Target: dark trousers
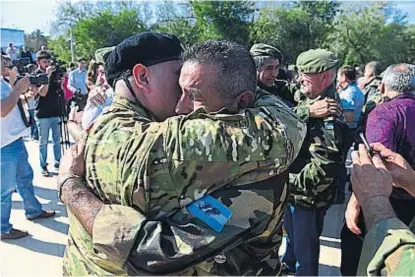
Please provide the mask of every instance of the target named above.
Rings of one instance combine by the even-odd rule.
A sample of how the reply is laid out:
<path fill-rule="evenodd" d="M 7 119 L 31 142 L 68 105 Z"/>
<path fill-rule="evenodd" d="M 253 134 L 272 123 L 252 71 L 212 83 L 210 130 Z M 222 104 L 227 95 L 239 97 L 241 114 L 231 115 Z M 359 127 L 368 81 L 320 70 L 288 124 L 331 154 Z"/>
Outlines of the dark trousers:
<path fill-rule="evenodd" d="M 306 209 L 299 207 L 288 205 L 284 217 L 284 227 L 286 231 L 286 239 L 287 245 L 285 254 L 283 256 L 282 260 L 291 270 L 296 272 L 296 276 L 317 276 L 318 274 L 320 247 L 320 243 L 319 238 L 322 232 L 326 209 Z"/>
<path fill-rule="evenodd" d="M 361 212 L 358 219 L 358 227 L 361 229 L 362 233 L 360 236 L 356 235 L 350 231 L 345 223 L 344 224 L 341 233 L 341 264 L 340 269 L 343 276 L 356 276 L 361 253 L 363 244 L 364 236 L 367 231 L 365 227 L 364 216 Z M 407 225 L 409 225 L 415 216 L 415 200 L 404 200 L 392 198 L 391 197 L 390 201 L 393 208 L 397 216 L 401 221 Z"/>

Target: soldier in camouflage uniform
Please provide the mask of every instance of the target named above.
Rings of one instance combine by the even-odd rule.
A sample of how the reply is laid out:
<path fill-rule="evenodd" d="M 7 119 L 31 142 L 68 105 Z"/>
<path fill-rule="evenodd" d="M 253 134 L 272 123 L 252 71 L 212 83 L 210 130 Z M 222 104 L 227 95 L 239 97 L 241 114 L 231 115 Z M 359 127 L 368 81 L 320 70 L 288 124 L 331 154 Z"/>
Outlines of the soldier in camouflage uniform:
<path fill-rule="evenodd" d="M 365 96 L 365 103 L 362 109 L 362 113 L 358 123 L 358 127 L 356 133 L 365 133 L 367 120 L 369 114 L 376 106 L 382 102 L 382 95 L 380 91 L 380 86 L 382 79 L 381 71 L 381 67 L 380 63 L 376 61 L 373 61 L 366 64 L 364 73 L 365 83 L 364 89 L 362 91 Z M 363 143 L 360 137 L 356 135 L 355 140 L 355 148 L 361 143 Z"/>
<path fill-rule="evenodd" d="M 293 90 L 288 82 L 284 80 L 277 80 L 278 70 L 283 58 L 281 51 L 273 46 L 262 43 L 252 45 L 250 52 L 255 62 L 257 70 L 257 79 L 258 87 L 280 97 L 284 102 L 290 106 L 295 105 L 294 96 L 292 93 Z"/>
<path fill-rule="evenodd" d="M 250 52 L 255 62 L 257 70 L 257 83 L 259 88 L 280 97 L 287 105 L 294 107 L 298 105 L 299 99 L 296 99 L 296 94 L 299 90 L 299 85 L 295 84 L 290 84 L 283 80 L 275 80 L 278 71 L 278 67 L 280 64 L 283 57 L 280 50 L 270 45 L 259 43 L 252 46 Z M 322 118 L 331 115 L 337 115 L 341 114 L 341 109 L 339 104 L 335 100 L 326 97 L 326 98 L 314 102 L 309 106 L 302 105 L 304 106 L 296 110 L 297 113 L 303 121 L 307 121 L 310 118 Z"/>
<path fill-rule="evenodd" d="M 112 105 L 95 123 L 88 136 L 86 151 L 86 174 L 88 185 L 95 195 L 107 205 L 100 204 L 76 183 L 77 177 L 63 178 L 62 195 L 70 210 L 70 238 L 64 259 L 64 267 L 67 274 L 74 275 L 149 275 L 153 274 L 210 275 L 277 275 L 279 271 L 278 254 L 279 236 L 275 231 L 281 220 L 287 195 L 286 174 L 282 174 L 297 156 L 306 132 L 305 125 L 278 98 L 264 92 L 256 93 L 255 68 L 249 53 L 239 46 L 223 42 L 209 42 L 190 48 L 179 80 L 184 92 L 177 107 L 182 107 L 191 102 L 197 110 L 188 115 L 164 119 L 162 114 L 143 104 L 148 96 L 157 92 L 150 90 L 151 77 L 158 75 L 151 66 L 162 67 L 168 61 L 176 62 L 179 45 L 175 38 L 153 33 L 147 33 L 129 38 L 116 47 L 106 62 L 107 79 L 115 85 L 116 96 Z M 213 230 L 209 220 L 188 211 L 187 207 L 204 199 L 208 193 L 222 210 L 230 209 L 232 216 L 222 223 L 222 231 Z M 68 194 L 77 195 L 77 199 L 68 200 Z M 210 83 L 198 77 L 210 76 Z M 161 70 L 165 79 L 169 78 L 167 71 Z M 223 108 L 220 113 L 207 113 Z M 96 211 L 83 214 L 81 210 Z M 156 45 L 159 49 L 155 57 L 154 53 Z M 88 201 L 95 203 L 88 209 Z M 159 52 L 168 52 L 163 56 Z"/>
<path fill-rule="evenodd" d="M 381 73 L 381 66 L 379 62 L 373 61 L 367 64 L 366 64 L 364 73 L 365 81 L 365 85 L 362 91 L 365 96 L 365 106 L 362 112 L 367 114 L 378 104 L 382 101 L 382 96 L 379 90 L 379 86 L 382 79 L 380 75 Z"/>
<path fill-rule="evenodd" d="M 319 237 L 322 231 L 325 212 L 333 202 L 333 188 L 336 183 L 338 172 L 344 163 L 348 142 L 344 140 L 347 136 L 348 128 L 343 118 L 328 116 L 323 118 L 309 118 L 307 122 L 307 136 L 298 157 L 289 170 L 290 174 L 288 207 L 284 219 L 284 226 L 287 233 L 287 250 L 283 257 L 284 265 L 287 271 L 296 272 L 296 275 L 318 276 L 319 254 L 320 250 L 319 243 Z M 301 111 L 304 107 L 308 107 L 314 102 L 325 97 L 335 99 L 335 86 L 336 70 L 339 62 L 332 52 L 320 49 L 306 51 L 300 54 L 297 60 L 297 66 L 300 72 L 300 78 L 301 90 L 296 93 L 299 104 L 296 111 Z"/>

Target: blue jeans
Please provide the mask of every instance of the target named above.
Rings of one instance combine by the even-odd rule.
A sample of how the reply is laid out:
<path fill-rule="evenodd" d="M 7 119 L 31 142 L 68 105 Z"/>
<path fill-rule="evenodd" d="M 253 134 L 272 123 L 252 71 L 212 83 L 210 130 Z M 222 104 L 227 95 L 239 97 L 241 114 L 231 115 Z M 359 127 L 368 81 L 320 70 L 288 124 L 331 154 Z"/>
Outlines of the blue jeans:
<path fill-rule="evenodd" d="M 326 209 L 304 209 L 300 207 L 293 206 L 289 204 L 284 216 L 284 226 L 287 235 L 286 238 L 287 245 L 285 254 L 283 256 L 282 261 L 287 264 L 289 268 L 296 272 L 296 276 L 318 276 L 320 246 L 319 237 L 321 235 L 323 227 L 325 213 Z"/>
<path fill-rule="evenodd" d="M 31 138 L 38 139 L 39 137 L 38 133 L 38 129 L 37 124 L 32 124 L 31 129 Z M 30 115 L 31 115 L 32 118 L 34 118 L 34 110 L 32 109 L 30 110 L 28 110 Z"/>
<path fill-rule="evenodd" d="M 23 200 L 23 205 L 25 212 L 26 218 L 33 218 L 41 214 L 41 205 L 37 199 L 35 198 L 33 184 L 33 171 L 28 160 L 28 154 L 22 138 L 21 138 L 6 146 L 1 148 L 1 230 L 1 234 L 6 233 L 11 230 L 12 226 L 9 222 L 12 206 L 12 195 L 16 188 Z"/>
<path fill-rule="evenodd" d="M 37 118 L 36 121 L 38 127 L 39 133 L 39 138 L 40 164 L 41 168 L 47 168 L 47 148 L 49 136 L 49 130 L 51 129 L 52 131 L 53 147 L 55 163 L 59 163 L 61 156 L 60 133 L 60 127 L 59 125 L 60 121 L 60 117 L 52 117 L 48 118 Z"/>

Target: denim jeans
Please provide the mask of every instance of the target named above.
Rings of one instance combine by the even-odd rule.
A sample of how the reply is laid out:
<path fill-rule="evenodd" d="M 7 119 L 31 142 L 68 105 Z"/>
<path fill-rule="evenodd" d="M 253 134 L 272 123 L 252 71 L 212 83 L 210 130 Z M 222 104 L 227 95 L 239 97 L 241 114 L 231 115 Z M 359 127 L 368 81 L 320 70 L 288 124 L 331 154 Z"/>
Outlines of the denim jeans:
<path fill-rule="evenodd" d="M 38 127 L 39 133 L 39 138 L 40 164 L 41 168 L 47 168 L 47 148 L 49 136 L 49 130 L 52 130 L 53 147 L 55 163 L 59 163 L 61 156 L 60 133 L 60 127 L 59 125 L 60 121 L 60 117 L 52 117 L 48 118 L 37 118 L 36 121 Z"/>
<path fill-rule="evenodd" d="M 37 124 L 32 124 L 31 129 L 31 138 L 38 139 L 39 137 L 38 133 L 38 129 Z M 32 109 L 30 110 L 28 110 L 30 115 L 31 115 L 32 118 L 34 118 L 34 110 Z"/>
<path fill-rule="evenodd" d="M 304 209 L 300 207 L 293 206 L 289 204 L 284 216 L 284 227 L 286 231 L 286 239 L 287 245 L 285 254 L 283 256 L 282 261 L 287 264 L 289 268 L 296 272 L 295 276 L 318 276 L 320 245 L 319 237 L 322 233 L 325 213 L 325 209 Z"/>
<path fill-rule="evenodd" d="M 33 218 L 41 214 L 41 205 L 37 199 L 35 198 L 33 184 L 33 171 L 28 160 L 28 154 L 22 138 L 21 138 L 6 146 L 1 148 L 1 219 L 1 234 L 6 233 L 11 230 L 12 226 L 9 222 L 12 205 L 12 195 L 16 188 L 23 200 L 23 205 L 25 212 L 26 218 Z"/>

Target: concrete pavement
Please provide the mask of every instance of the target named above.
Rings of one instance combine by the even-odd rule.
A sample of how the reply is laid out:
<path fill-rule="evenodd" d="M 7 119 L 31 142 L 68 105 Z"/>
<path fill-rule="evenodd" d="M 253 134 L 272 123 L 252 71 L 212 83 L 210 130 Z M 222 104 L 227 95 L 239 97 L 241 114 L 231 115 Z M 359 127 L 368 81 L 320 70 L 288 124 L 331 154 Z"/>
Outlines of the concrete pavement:
<path fill-rule="evenodd" d="M 56 188 L 56 176 L 45 178 L 40 175 L 38 142 L 26 140 L 26 144 L 29 154 L 29 159 L 34 171 L 34 180 L 35 192 L 39 200 L 45 209 L 49 209 L 56 210 L 57 214 L 55 217 L 31 222 L 25 219 L 24 212 L 22 205 L 22 200 L 16 192 L 12 197 L 13 205 L 11 217 L 11 221 L 15 228 L 27 230 L 31 236 L 16 240 L 0 241 L 0 276 L 62 276 L 61 262 L 65 247 L 68 228 L 68 223 L 66 209 L 58 200 Z M 326 215 L 323 233 L 321 238 L 320 271 L 320 276 L 340 276 L 339 266 L 340 264 L 340 232 L 343 219 L 345 205 L 333 205 Z M 48 155 L 49 164 L 53 165 L 53 150 L 49 144 Z M 49 170 L 54 173 L 53 166 L 49 166 Z M 280 252 L 284 252 L 284 244 Z"/>

